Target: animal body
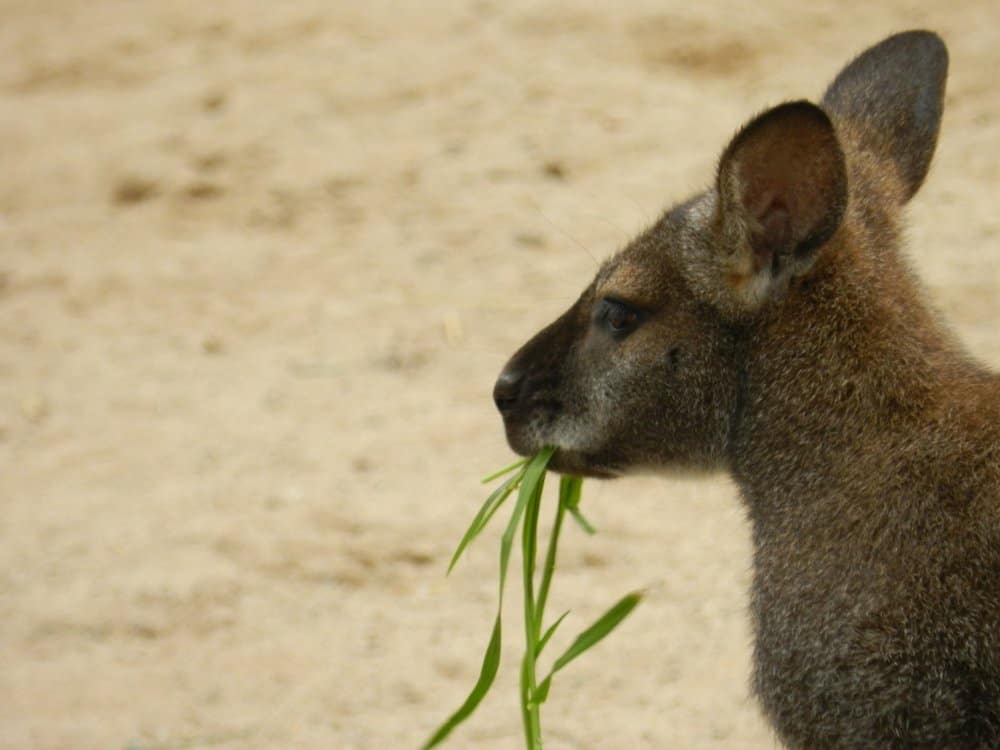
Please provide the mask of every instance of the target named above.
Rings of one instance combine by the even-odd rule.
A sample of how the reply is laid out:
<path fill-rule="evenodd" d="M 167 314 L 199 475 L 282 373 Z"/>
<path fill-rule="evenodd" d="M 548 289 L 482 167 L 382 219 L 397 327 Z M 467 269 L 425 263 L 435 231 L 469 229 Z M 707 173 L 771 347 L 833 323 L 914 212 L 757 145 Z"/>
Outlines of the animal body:
<path fill-rule="evenodd" d="M 767 110 L 744 125 L 721 153 L 714 187 L 667 211 L 654 225 L 605 263 L 574 305 L 512 356 L 493 390 L 511 447 L 526 456 L 549 444 L 557 447 L 552 466 L 559 471 L 598 477 L 693 468 L 727 471 L 735 478 L 751 522 L 754 549 L 751 613 L 755 637 L 753 687 L 768 721 L 789 748 L 1000 748 L 1000 378 L 974 361 L 929 309 L 901 250 L 901 212 L 928 172 L 938 136 L 948 63 L 946 47 L 934 33 L 913 30 L 890 37 L 860 55 L 840 73 L 817 104 L 797 100 Z"/>

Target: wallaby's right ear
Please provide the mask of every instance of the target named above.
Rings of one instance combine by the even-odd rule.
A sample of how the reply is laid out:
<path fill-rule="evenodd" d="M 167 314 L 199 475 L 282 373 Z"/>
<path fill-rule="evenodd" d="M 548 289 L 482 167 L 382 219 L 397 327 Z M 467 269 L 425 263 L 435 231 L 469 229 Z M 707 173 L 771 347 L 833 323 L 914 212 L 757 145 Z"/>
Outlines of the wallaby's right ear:
<path fill-rule="evenodd" d="M 917 192 L 928 171 L 938 138 L 948 66 L 948 52 L 941 38 L 929 31 L 910 31 L 893 35 L 861 54 L 842 71 L 828 88 L 821 103 L 837 122 L 846 124 L 854 145 L 894 164 L 903 182 L 905 203 Z"/>

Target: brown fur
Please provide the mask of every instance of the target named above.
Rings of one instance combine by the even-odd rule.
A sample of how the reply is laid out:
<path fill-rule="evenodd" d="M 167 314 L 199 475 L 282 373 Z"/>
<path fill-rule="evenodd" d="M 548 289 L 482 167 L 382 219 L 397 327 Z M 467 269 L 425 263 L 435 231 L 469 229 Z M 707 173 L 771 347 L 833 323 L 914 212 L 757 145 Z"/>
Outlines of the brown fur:
<path fill-rule="evenodd" d="M 756 636 L 754 686 L 764 711 L 786 745 L 795 748 L 1000 748 L 1000 378 L 975 363 L 928 310 L 921 288 L 900 254 L 900 211 L 925 178 L 937 138 L 947 66 L 944 44 L 928 31 L 892 36 L 859 57 L 834 81 L 819 107 L 802 101 L 779 106 L 748 123 L 723 152 L 715 188 L 673 209 L 604 266 L 573 307 L 514 354 L 494 391 L 512 448 L 526 454 L 553 443 L 557 470 L 598 476 L 693 467 L 726 470 L 737 480 L 752 523 L 755 554 L 751 608 Z"/>

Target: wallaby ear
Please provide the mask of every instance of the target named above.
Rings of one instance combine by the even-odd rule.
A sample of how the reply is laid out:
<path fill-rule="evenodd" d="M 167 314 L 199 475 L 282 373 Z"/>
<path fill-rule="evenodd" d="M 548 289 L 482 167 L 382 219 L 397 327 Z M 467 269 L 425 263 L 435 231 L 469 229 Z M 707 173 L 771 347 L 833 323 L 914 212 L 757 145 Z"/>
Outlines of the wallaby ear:
<path fill-rule="evenodd" d="M 835 119 L 847 122 L 854 145 L 894 163 L 904 183 L 904 203 L 916 193 L 927 174 L 936 145 L 942 113 L 949 54 L 941 38 L 929 31 L 908 31 L 891 36 L 858 56 L 837 76 L 824 95 L 822 105 Z"/>
<path fill-rule="evenodd" d="M 741 129 L 723 153 L 718 167 L 716 225 L 722 250 L 727 259 L 727 281 L 738 294 L 743 308 L 757 306 L 776 284 L 810 268 L 819 248 L 836 232 L 845 211 L 848 191 L 845 158 L 831 121 L 822 109 L 804 100 L 780 105 L 757 117 Z"/>

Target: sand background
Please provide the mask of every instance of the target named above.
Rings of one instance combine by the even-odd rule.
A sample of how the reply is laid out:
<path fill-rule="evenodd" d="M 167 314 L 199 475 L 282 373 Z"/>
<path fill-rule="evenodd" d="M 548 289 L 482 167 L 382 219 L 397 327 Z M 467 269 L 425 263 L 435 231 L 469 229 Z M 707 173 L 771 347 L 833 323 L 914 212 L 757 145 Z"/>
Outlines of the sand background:
<path fill-rule="evenodd" d="M 625 3 L 448 2 L 0 0 L 0 747 L 129 750 L 188 748 L 414 748 L 473 684 L 494 611 L 496 529 L 446 581 L 446 560 L 484 493 L 476 479 L 510 457 L 488 394 L 503 361 L 525 338 L 571 303 L 600 260 L 653 220 L 664 207 L 707 183 L 725 139 L 754 111 L 787 98 L 818 95 L 848 57 L 892 31 L 921 26 L 938 29 L 951 47 L 952 69 L 942 138 L 929 181 L 912 205 L 912 257 L 934 300 L 978 358 L 1000 366 L 1000 95 L 1000 11 L 994 1 L 900 2 Z M 550 607 L 573 610 L 560 644 L 629 588 L 652 586 L 650 597 L 616 636 L 562 674 L 544 711 L 550 748 L 769 748 L 775 745 L 747 693 L 749 638 L 745 614 L 749 551 L 743 513 L 728 481 L 639 479 L 585 486 L 585 508 L 602 533 L 592 540 L 568 531 Z M 522 746 L 516 703 L 518 611 L 510 607 L 508 653 L 495 692 L 449 746 L 490 749 Z"/>

